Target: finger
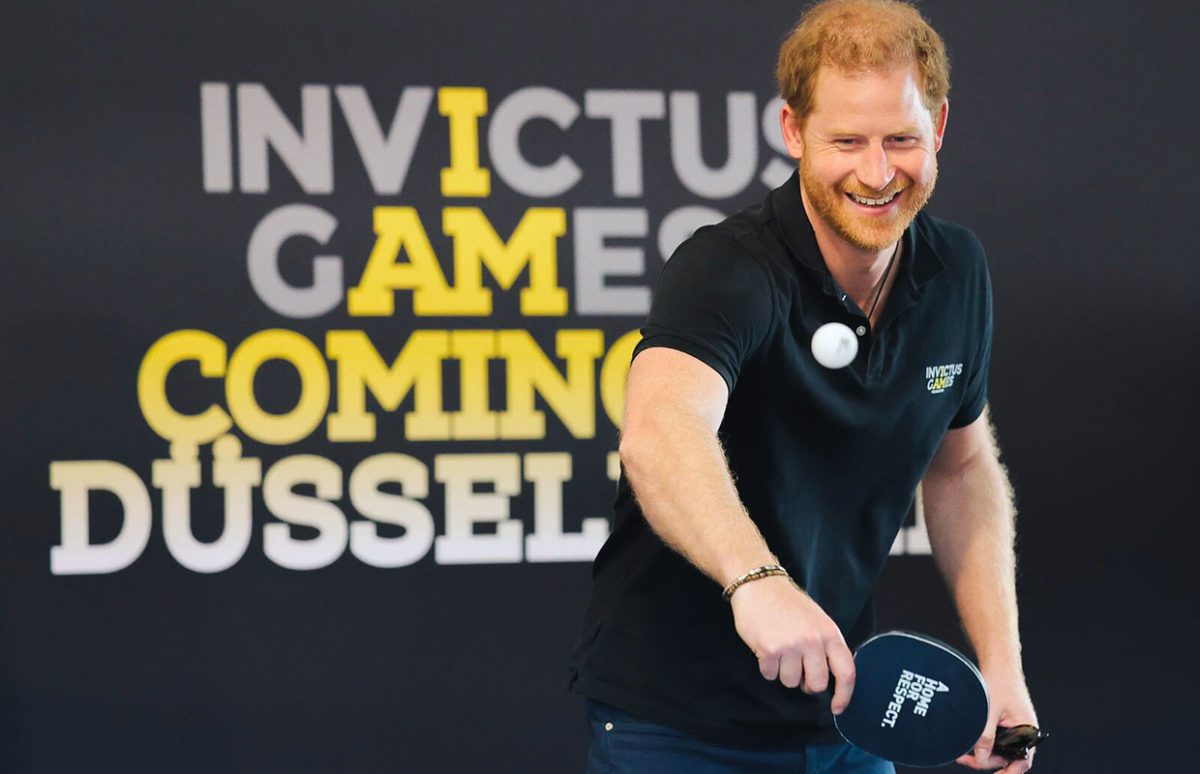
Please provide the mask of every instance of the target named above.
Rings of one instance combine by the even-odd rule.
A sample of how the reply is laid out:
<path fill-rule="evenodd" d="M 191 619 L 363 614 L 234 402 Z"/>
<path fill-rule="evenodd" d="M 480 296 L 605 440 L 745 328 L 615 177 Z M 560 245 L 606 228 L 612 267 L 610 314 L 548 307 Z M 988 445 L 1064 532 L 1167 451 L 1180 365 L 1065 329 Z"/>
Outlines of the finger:
<path fill-rule="evenodd" d="M 959 757 L 956 761 L 959 765 L 975 770 L 990 771 L 994 771 L 1012 763 L 1011 761 L 995 756 L 991 756 L 981 759 L 974 752 L 970 752 Z"/>
<path fill-rule="evenodd" d="M 975 759 L 979 764 L 978 768 L 989 770 L 1002 770 L 1009 774 L 1013 774 L 1021 769 L 1012 768 L 1018 765 L 1027 763 L 1023 760 L 1014 761 L 997 755 L 991 755 L 981 758 L 976 754 Z"/>
<path fill-rule="evenodd" d="M 769 681 L 774 681 L 779 674 L 780 668 L 780 660 L 778 656 L 771 656 L 760 656 L 758 660 L 760 672 L 765 679 Z"/>
<path fill-rule="evenodd" d="M 999 769 L 1019 763 L 1027 763 L 1027 761 L 1013 761 L 999 756 L 991 755 L 980 757 L 974 751 L 963 754 L 955 762 L 962 766 L 977 770 L 993 771 Z M 1008 773 L 1008 768 L 1004 770 Z M 1015 769 L 1012 771 L 1019 771 Z"/>
<path fill-rule="evenodd" d="M 835 683 L 835 689 L 831 704 L 833 713 L 840 714 L 847 707 L 854 689 L 856 677 L 856 671 L 853 656 L 843 642 L 839 641 L 829 647 L 828 658 L 828 663 L 833 675 Z"/>
<path fill-rule="evenodd" d="M 1013 762 L 1006 758 L 991 754 L 990 748 L 985 748 L 977 746 L 974 753 L 974 758 L 978 765 L 977 768 L 990 770 L 995 769 L 999 769 L 1007 766 Z"/>
<path fill-rule="evenodd" d="M 996 718 L 989 718 L 984 733 L 975 744 L 973 752 L 980 768 L 987 766 L 989 760 L 999 761 L 992 768 L 1007 765 L 1008 760 L 991 754 L 994 741 L 997 722 Z"/>
<path fill-rule="evenodd" d="M 804 676 L 806 665 L 799 655 L 794 653 L 787 653 L 780 658 L 779 675 L 780 682 L 785 686 L 789 688 L 795 688 L 800 685 L 801 681 Z"/>
<path fill-rule="evenodd" d="M 803 658 L 804 674 L 804 683 L 803 690 L 807 693 L 814 694 L 822 692 L 828 687 L 829 679 L 829 672 L 824 649 L 805 651 Z"/>
<path fill-rule="evenodd" d="M 1032 764 L 1030 760 L 1024 759 L 1008 762 L 1010 764 L 997 774 L 1022 774 L 1032 768 Z"/>
<path fill-rule="evenodd" d="M 1035 752 L 1034 750 L 1030 750 L 1026 758 L 1013 761 L 1004 760 L 1004 763 L 1008 764 L 1001 774 L 1021 774 L 1031 769 Z"/>

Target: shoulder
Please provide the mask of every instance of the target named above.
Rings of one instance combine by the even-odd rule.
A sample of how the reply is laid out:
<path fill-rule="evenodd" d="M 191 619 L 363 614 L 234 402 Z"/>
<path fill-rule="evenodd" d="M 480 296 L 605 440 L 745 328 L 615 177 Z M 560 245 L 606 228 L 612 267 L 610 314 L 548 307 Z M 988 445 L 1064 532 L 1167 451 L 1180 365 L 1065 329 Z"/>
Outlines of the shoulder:
<path fill-rule="evenodd" d="M 946 267 L 963 271 L 986 270 L 986 256 L 983 246 L 976 234 L 967 227 L 921 212 L 914 221 L 917 237 L 921 241 L 938 256 Z"/>
<path fill-rule="evenodd" d="M 651 347 L 662 346 L 680 350 L 707 365 L 723 377 L 728 389 L 732 390 L 745 359 L 771 334 L 776 314 L 776 284 L 752 248 L 723 224 L 702 228 L 677 248 L 662 270 L 654 290 L 652 304 L 635 354 Z"/>
<path fill-rule="evenodd" d="M 769 294 L 776 285 L 775 273 L 772 269 L 772 249 L 762 224 L 757 224 L 746 218 L 744 213 L 740 213 L 716 224 L 700 228 L 679 246 L 663 268 L 660 283 L 684 275 L 700 278 L 719 286 L 726 292 L 751 292 Z"/>
<path fill-rule="evenodd" d="M 696 231 L 696 236 L 721 240 L 731 244 L 736 244 L 745 255 L 762 265 L 785 257 L 789 253 L 780 236 L 774 204 L 769 196 L 763 201 L 740 211 L 713 225 Z"/>

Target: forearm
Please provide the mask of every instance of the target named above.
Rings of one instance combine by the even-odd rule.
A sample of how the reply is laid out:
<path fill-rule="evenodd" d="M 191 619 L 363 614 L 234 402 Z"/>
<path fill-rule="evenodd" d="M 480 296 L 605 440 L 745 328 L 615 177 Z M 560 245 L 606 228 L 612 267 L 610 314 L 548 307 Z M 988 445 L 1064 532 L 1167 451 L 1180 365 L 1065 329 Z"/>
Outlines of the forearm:
<path fill-rule="evenodd" d="M 953 464 L 932 467 L 922 483 L 926 522 L 935 560 L 950 589 L 967 634 L 984 668 L 1019 676 L 1022 672 L 1015 586 L 1014 511 L 1011 489 L 989 429 L 987 443 L 968 458 Z"/>
<path fill-rule="evenodd" d="M 641 419 L 635 426 L 625 428 L 620 447 L 622 462 L 641 509 L 650 525 L 661 538 L 703 572 L 723 586 L 750 569 L 777 562 L 741 502 L 716 435 L 698 419 L 665 410 Z"/>
<path fill-rule="evenodd" d="M 778 563 L 740 501 L 714 430 L 683 412 L 656 412 L 627 428 L 621 444 L 621 453 L 628 477 L 647 521 L 660 537 L 723 587 L 750 569 Z M 789 579 L 773 577 L 742 585 L 730 599 L 735 629 L 757 659 L 762 677 L 815 694 L 827 689 L 831 673 L 836 685 L 830 706 L 840 713 L 849 702 L 854 683 L 853 658 L 835 622 Z"/>

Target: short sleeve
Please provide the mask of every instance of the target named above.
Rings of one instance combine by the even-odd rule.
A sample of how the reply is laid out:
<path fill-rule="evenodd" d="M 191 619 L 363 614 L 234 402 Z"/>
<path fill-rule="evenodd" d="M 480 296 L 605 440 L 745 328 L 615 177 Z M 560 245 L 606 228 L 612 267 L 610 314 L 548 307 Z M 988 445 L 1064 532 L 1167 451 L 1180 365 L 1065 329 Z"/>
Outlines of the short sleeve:
<path fill-rule="evenodd" d="M 682 245 L 666 264 L 655 287 L 651 309 L 634 355 L 653 347 L 669 347 L 693 356 L 719 373 L 732 391 L 744 363 L 768 335 L 773 317 L 773 285 L 766 270 L 736 241 L 706 230 L 700 232 Z"/>
<path fill-rule="evenodd" d="M 987 388 L 992 347 L 993 325 L 993 305 L 991 285 L 983 249 L 973 238 L 973 245 L 978 254 L 972 263 L 976 272 L 968 287 L 968 292 L 974 296 L 969 299 L 969 308 L 976 310 L 967 319 L 972 322 L 977 332 L 974 352 L 969 365 L 970 371 L 964 374 L 965 380 L 962 404 L 948 427 L 955 429 L 969 425 L 981 415 L 987 402 Z"/>

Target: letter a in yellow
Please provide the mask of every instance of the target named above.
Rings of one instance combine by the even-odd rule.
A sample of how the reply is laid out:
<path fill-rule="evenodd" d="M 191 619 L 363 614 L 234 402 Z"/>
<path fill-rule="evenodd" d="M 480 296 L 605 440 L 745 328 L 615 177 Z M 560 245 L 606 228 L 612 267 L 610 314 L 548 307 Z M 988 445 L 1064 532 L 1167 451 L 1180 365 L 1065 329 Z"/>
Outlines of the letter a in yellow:
<path fill-rule="evenodd" d="M 377 238 L 358 286 L 347 292 L 348 312 L 354 316 L 391 316 L 394 312 L 394 291 L 398 289 L 413 289 L 414 312 L 421 316 L 456 313 L 453 309 L 447 310 L 444 300 L 451 292 L 426 233 L 415 209 L 410 207 L 377 207 L 374 211 L 374 225 Z M 410 260 L 406 263 L 396 262 L 402 248 Z"/>

